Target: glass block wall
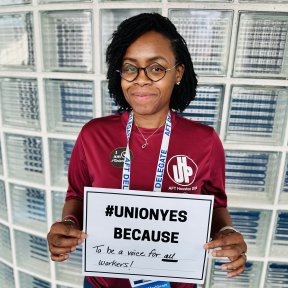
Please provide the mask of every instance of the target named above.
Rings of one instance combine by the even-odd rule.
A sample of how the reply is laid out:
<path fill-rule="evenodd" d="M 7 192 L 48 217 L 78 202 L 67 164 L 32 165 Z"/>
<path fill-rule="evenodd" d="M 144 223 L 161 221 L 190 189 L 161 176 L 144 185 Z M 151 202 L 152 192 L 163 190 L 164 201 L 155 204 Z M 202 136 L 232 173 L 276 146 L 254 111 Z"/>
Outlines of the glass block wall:
<path fill-rule="evenodd" d="M 67 170 L 71 152 L 80 128 L 92 118 L 114 113 L 117 109 L 107 92 L 106 70 L 104 54 L 112 32 L 122 20 L 141 12 L 158 12 L 170 18 L 187 41 L 199 80 L 196 100 L 191 103 L 182 116 L 213 126 L 223 141 L 226 155 L 226 183 L 230 211 L 236 228 L 242 232 L 249 246 L 245 273 L 234 279 L 228 279 L 219 268 L 224 259 L 210 259 L 205 287 L 249 287 L 253 288 L 288 287 L 288 123 L 288 0 L 207 0 L 203 1 L 191 0 L 182 1 L 170 0 L 129 1 L 97 0 L 0 0 L 0 232 L 0 287 L 24 288 L 77 288 L 82 286 L 81 265 L 81 246 L 76 250 L 67 262 L 55 263 L 50 261 L 45 234 L 53 222 L 61 216 L 67 182 Z"/>

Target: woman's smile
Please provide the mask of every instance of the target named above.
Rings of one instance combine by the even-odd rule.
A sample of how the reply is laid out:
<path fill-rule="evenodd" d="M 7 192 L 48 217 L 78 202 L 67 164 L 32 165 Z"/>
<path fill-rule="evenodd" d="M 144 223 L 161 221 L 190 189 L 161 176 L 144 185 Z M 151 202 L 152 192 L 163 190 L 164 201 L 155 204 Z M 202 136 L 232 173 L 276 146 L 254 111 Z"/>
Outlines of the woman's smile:
<path fill-rule="evenodd" d="M 157 98 L 157 93 L 147 92 L 132 92 L 130 95 L 136 99 L 136 101 L 148 101 L 155 98 L 156 96 Z"/>

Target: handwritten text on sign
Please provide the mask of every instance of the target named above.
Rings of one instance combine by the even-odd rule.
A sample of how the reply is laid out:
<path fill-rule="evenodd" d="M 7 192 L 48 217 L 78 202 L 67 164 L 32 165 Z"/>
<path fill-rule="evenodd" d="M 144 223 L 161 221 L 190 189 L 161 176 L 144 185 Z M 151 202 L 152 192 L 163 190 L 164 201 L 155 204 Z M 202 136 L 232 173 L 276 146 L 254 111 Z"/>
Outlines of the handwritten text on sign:
<path fill-rule="evenodd" d="M 91 188 L 85 187 L 84 216 L 84 229 L 88 236 L 85 242 L 83 257 L 83 274 L 89 276 L 97 276 L 121 278 L 134 278 L 162 280 L 182 282 L 204 283 L 204 278 L 207 258 L 207 254 L 202 245 L 209 240 L 213 203 L 213 197 L 184 194 L 131 191 L 127 190 Z"/>

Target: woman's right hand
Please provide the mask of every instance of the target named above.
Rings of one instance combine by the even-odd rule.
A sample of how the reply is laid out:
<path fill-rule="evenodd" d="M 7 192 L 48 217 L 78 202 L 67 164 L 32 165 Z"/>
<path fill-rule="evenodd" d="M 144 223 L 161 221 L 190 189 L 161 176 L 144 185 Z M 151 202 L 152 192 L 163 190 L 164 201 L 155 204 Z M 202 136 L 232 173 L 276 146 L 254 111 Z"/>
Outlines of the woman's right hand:
<path fill-rule="evenodd" d="M 60 262 L 65 260 L 69 258 L 69 253 L 70 253 L 76 250 L 76 246 L 82 244 L 87 235 L 84 232 L 80 230 L 78 226 L 70 222 L 55 222 L 51 227 L 47 237 L 49 248 L 51 255 L 51 259 L 54 261 Z"/>

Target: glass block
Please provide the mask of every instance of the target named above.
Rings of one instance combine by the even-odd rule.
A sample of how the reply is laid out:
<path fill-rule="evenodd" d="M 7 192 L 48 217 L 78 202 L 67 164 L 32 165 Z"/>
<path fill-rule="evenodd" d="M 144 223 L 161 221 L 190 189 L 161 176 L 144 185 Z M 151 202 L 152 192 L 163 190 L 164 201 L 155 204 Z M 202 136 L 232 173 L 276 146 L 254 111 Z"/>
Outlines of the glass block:
<path fill-rule="evenodd" d="M 288 286 L 288 263 L 280 262 L 268 262 L 265 283 L 265 288 L 287 288 Z"/>
<path fill-rule="evenodd" d="M 44 70 L 49 71 L 85 72 L 92 72 L 93 68 L 93 61 L 92 20 L 92 12 L 83 10 L 73 10 L 69 11 L 52 11 L 42 12 L 41 16 L 42 24 L 42 36 L 44 63 Z"/>
<path fill-rule="evenodd" d="M 98 2 L 117 2 L 115 1 L 120 2 L 136 2 L 143 3 L 143 1 L 141 0 L 98 0 Z M 161 0 L 147 0 L 144 2 L 161 2 Z"/>
<path fill-rule="evenodd" d="M 47 3 L 55 3 L 70 2 L 92 2 L 92 0 L 38 0 L 39 5 L 40 4 Z"/>
<path fill-rule="evenodd" d="M 59 280 L 64 281 L 68 283 L 81 285 L 82 283 L 83 285 L 83 277 L 81 273 L 82 258 L 82 246 L 77 246 L 76 250 L 73 252 L 69 254 L 69 259 L 65 261 L 60 263 L 56 263 L 56 279 Z"/>
<path fill-rule="evenodd" d="M 12 258 L 10 232 L 9 227 L 0 223 L 0 258 L 4 259 L 9 262 L 12 263 Z"/>
<path fill-rule="evenodd" d="M 237 77 L 282 78 L 286 78 L 288 75 L 288 50 L 285 46 L 288 39 L 288 13 L 281 13 L 273 12 L 269 13 L 261 12 L 240 12 L 240 19 L 238 29 L 238 36 L 236 48 L 233 76 Z"/>
<path fill-rule="evenodd" d="M 5 189 L 5 185 L 4 181 L 0 180 L 0 218 L 4 219 L 4 220 L 8 221 L 7 207 L 6 194 Z"/>
<path fill-rule="evenodd" d="M 272 145 L 282 144 L 284 131 L 287 124 L 288 104 L 288 88 L 280 87 L 248 86 L 232 86 L 231 95 L 225 140 L 228 141 L 234 142 L 265 143 Z"/>
<path fill-rule="evenodd" d="M 288 204 L 288 155 L 285 156 L 287 157 L 286 159 L 285 170 L 283 179 L 282 190 L 280 195 L 279 202 L 281 204 Z"/>
<path fill-rule="evenodd" d="M 46 205 L 46 196 L 45 191 L 36 188 L 23 186 L 14 184 L 10 184 L 10 191 L 12 207 L 13 221 L 16 224 L 21 225 L 28 228 L 34 228 L 40 231 L 45 233 L 47 230 L 47 224 L 46 220 L 47 216 Z"/>
<path fill-rule="evenodd" d="M 202 85 L 202 84 L 197 87 L 197 92 L 196 97 L 189 105 L 184 111 L 181 115 L 187 118 L 194 120 L 213 127 L 216 131 L 220 131 L 221 118 L 222 104 L 224 97 L 224 85 Z"/>
<path fill-rule="evenodd" d="M 13 134 L 6 134 L 7 160 L 8 158 L 8 173 L 10 177 L 23 180 L 28 180 L 37 183 L 44 183 L 44 170 L 42 140 L 40 137 L 36 137 L 28 136 Z"/>
<path fill-rule="evenodd" d="M 242 202 L 249 201 L 264 203 L 273 203 L 276 183 L 278 175 L 279 156 L 279 152 L 264 152 L 242 151 L 226 151 L 226 186 L 229 197 L 234 200 Z"/>
<path fill-rule="evenodd" d="M 73 287 L 64 285 L 58 285 L 55 287 L 60 288 L 74 288 L 74 285 Z"/>
<path fill-rule="evenodd" d="M 265 250 L 266 246 L 269 227 L 271 219 L 271 211 L 266 210 L 246 209 L 233 209 L 229 209 L 229 211 L 235 228 L 239 230 L 242 234 L 248 246 L 248 251 L 249 255 L 258 256 L 265 256 Z"/>
<path fill-rule="evenodd" d="M 233 2 L 233 0 L 181 0 L 181 2 Z M 168 2 L 180 2 L 177 0 L 168 0 Z"/>
<path fill-rule="evenodd" d="M 202 75 L 226 75 L 227 65 L 229 53 L 231 31 L 233 16 L 233 11 L 209 10 L 199 10 L 185 9 L 186 10 L 173 9 L 169 10 L 169 17 L 176 27 L 178 31 L 186 41 L 193 61 L 194 68 L 197 74 Z"/>
<path fill-rule="evenodd" d="M 37 82 L 35 79 L 23 79 L 9 78 L 5 78 L 0 80 L 0 93 L 2 108 L 2 121 L 5 126 L 19 127 L 27 129 L 40 130 L 40 117 L 39 104 Z"/>
<path fill-rule="evenodd" d="M 18 266 L 24 269 L 30 270 L 34 272 L 45 277 L 50 277 L 50 259 L 48 251 L 47 239 L 43 238 L 23 232 L 15 230 L 16 255 L 17 262 Z"/>
<path fill-rule="evenodd" d="M 52 285 L 48 282 L 39 278 L 32 276 L 23 272 L 19 272 L 19 276 L 20 288 L 50 288 L 51 286 Z"/>
<path fill-rule="evenodd" d="M 55 139 L 49 139 L 50 158 L 51 170 L 51 181 L 52 185 L 58 186 L 62 186 L 67 187 L 68 183 L 67 180 L 69 163 L 71 155 L 75 142 L 75 141 Z"/>
<path fill-rule="evenodd" d="M 31 4 L 32 2 L 32 0 L 1 0 L 0 6 L 10 5 L 25 4 Z"/>
<path fill-rule="evenodd" d="M 64 192 L 52 191 L 52 219 L 56 221 L 56 220 L 61 219 L 62 219 L 62 211 L 65 201 L 66 192 Z"/>
<path fill-rule="evenodd" d="M 221 265 L 228 261 L 217 259 L 212 260 L 212 270 L 208 287 L 219 288 L 230 288 L 234 287 L 241 288 L 253 288 L 260 287 L 260 280 L 262 267 L 263 263 L 256 261 L 247 261 L 245 265 L 245 269 L 243 273 L 233 278 L 227 278 L 227 272 L 221 270 Z"/>
<path fill-rule="evenodd" d="M 35 62 L 34 58 L 33 35 L 33 21 L 32 12 L 27 12 L 29 13 L 0 14 L 0 69 L 5 70 L 9 69 L 26 70 L 34 70 Z"/>
<path fill-rule="evenodd" d="M 271 246 L 270 254 L 271 256 L 275 256 L 282 257 L 286 259 L 288 258 L 288 211 L 278 211 L 277 214 L 276 221 L 274 229 L 273 238 Z"/>
<path fill-rule="evenodd" d="M 107 9 L 104 9 L 100 10 L 100 24 L 101 42 L 102 72 L 105 73 L 107 69 L 106 68 L 105 55 L 107 47 L 110 42 L 112 35 L 112 34 L 116 29 L 119 24 L 126 19 L 136 15 L 144 12 L 149 13 L 156 12 L 160 13 L 162 12 L 158 9 Z"/>
<path fill-rule="evenodd" d="M 4 172 L 3 167 L 2 153 L 1 142 L 0 143 L 0 175 L 3 175 Z"/>
<path fill-rule="evenodd" d="M 73 132 L 78 133 L 83 125 L 87 122 L 92 119 L 95 114 L 95 99 L 94 86 L 92 81 L 61 80 L 54 80 L 45 80 L 45 87 L 48 130 L 52 132 Z"/>
<path fill-rule="evenodd" d="M 276 3 L 276 4 L 279 3 L 287 3 L 288 1 L 288 0 L 237 0 L 240 2 L 244 2 L 248 3 L 246 2 L 253 3 Z"/>
<path fill-rule="evenodd" d="M 102 81 L 101 86 L 102 95 L 101 93 L 102 101 L 102 114 L 103 116 L 107 116 L 112 114 L 116 114 L 117 113 L 119 108 L 109 94 L 108 89 L 108 81 Z"/>
<path fill-rule="evenodd" d="M 6 265 L 0 261 L 0 287 L 11 288 L 15 288 L 15 284 L 13 268 L 9 267 L 11 266 Z"/>

